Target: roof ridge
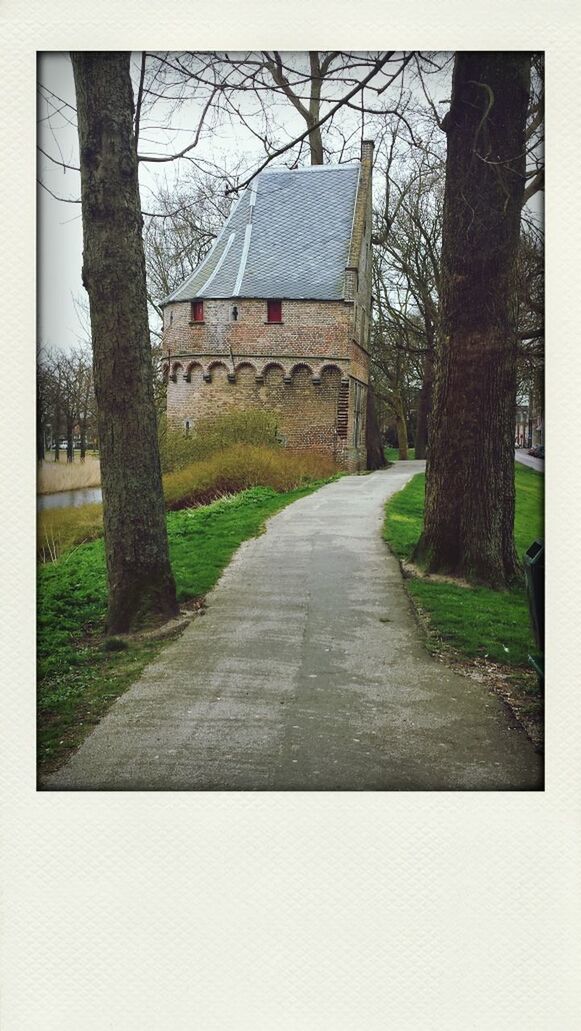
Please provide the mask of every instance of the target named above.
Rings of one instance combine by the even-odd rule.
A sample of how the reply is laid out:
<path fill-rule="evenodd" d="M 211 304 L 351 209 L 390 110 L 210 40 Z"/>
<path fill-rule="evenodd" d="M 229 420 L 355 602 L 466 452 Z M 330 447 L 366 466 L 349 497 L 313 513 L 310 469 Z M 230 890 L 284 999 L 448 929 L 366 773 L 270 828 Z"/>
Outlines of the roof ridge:
<path fill-rule="evenodd" d="M 331 163 L 315 165 L 303 166 L 293 169 L 281 166 L 265 169 L 258 174 L 261 176 L 270 174 L 293 173 L 318 172 L 332 170 L 353 170 L 359 167 L 360 162 L 355 160 L 351 163 L 346 162 L 342 163 Z"/>

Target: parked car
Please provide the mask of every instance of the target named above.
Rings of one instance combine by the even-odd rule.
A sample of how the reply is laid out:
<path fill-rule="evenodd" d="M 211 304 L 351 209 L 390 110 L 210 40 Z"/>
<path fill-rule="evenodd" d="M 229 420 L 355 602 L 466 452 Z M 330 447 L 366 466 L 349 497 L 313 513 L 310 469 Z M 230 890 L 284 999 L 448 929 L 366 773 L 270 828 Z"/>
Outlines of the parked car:
<path fill-rule="evenodd" d="M 534 457 L 544 459 L 544 445 L 536 445 L 528 450 L 528 454 Z"/>

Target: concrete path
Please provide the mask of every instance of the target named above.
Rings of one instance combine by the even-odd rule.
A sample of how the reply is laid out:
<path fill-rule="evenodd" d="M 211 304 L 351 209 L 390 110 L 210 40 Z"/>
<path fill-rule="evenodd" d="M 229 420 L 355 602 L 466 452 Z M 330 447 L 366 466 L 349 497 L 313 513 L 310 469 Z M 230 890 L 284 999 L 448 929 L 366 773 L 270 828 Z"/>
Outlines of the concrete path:
<path fill-rule="evenodd" d="M 544 474 L 545 468 L 545 464 L 544 459 L 541 459 L 528 455 L 526 450 L 519 449 L 515 449 L 515 461 L 516 461 Z"/>
<path fill-rule="evenodd" d="M 62 790 L 447 790 L 535 789 L 541 787 L 541 760 L 498 698 L 480 684 L 449 671 L 427 655 L 405 591 L 398 564 L 381 539 L 384 501 L 424 466 L 419 462 L 406 462 L 367 476 L 344 478 L 291 505 L 269 521 L 266 534 L 244 543 L 209 597 L 206 615 L 193 621 L 180 639 L 169 645 L 129 691 L 120 698 L 66 766 L 47 780 L 46 788 Z"/>

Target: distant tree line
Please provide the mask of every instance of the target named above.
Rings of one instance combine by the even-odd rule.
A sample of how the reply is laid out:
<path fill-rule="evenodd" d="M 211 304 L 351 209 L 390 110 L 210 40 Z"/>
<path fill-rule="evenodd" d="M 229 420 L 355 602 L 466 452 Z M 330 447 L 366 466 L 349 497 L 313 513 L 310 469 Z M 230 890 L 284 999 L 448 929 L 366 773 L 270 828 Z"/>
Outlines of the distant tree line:
<path fill-rule="evenodd" d="M 37 461 L 43 461 L 48 451 L 54 450 L 54 460 L 59 462 L 62 450 L 68 462 L 72 462 L 76 443 L 80 452 L 81 461 L 85 460 L 87 449 L 97 446 L 97 420 L 90 347 L 80 344 L 69 352 L 58 352 L 44 348 L 39 350 L 37 368 Z"/>

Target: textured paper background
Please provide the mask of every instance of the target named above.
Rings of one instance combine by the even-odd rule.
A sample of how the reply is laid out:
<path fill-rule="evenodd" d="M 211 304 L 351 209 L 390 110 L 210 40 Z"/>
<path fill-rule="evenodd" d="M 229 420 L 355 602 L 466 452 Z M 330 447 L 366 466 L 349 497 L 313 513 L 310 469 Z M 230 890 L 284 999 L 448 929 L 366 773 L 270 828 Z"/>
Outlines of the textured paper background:
<path fill-rule="evenodd" d="M 34 2 L 19 6 L 14 1 L 1 4 L 4 46 L 1 64 L 2 176 L 2 516 L 2 849 L 3 853 L 1 1031 L 186 1031 L 352 1031 L 450 1029 L 564 1031 L 581 1026 L 580 895 L 579 609 L 578 459 L 579 360 L 579 16 L 571 3 L 400 3 L 332 4 L 204 3 L 190 4 Z M 34 499 L 35 51 L 53 49 L 262 47 L 547 49 L 549 304 L 547 419 L 548 423 L 548 732 L 547 785 L 545 793 L 263 794 L 36 794 L 34 751 Z"/>

